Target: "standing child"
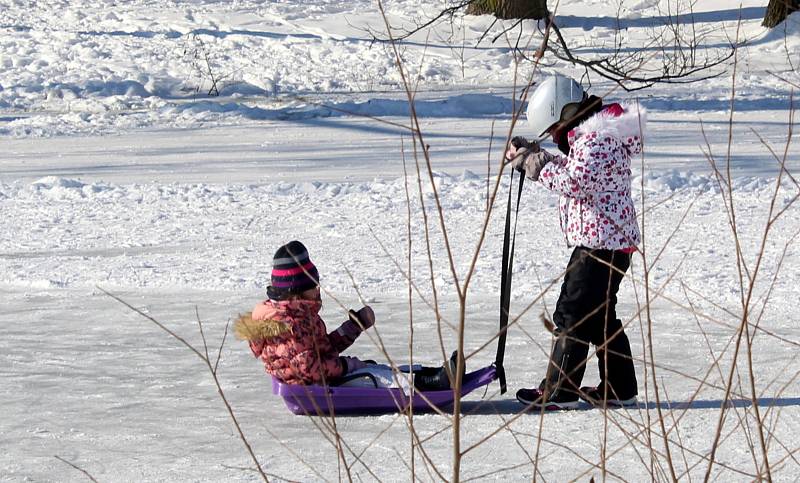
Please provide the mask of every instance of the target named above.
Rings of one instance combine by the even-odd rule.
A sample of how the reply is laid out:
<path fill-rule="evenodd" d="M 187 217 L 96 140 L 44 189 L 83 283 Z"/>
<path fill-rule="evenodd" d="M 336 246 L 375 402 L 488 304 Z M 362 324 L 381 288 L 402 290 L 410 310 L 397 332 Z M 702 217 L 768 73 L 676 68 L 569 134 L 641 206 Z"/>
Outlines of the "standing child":
<path fill-rule="evenodd" d="M 637 384 L 629 341 L 616 314 L 617 291 L 641 239 L 631 193 L 631 156 L 640 153 L 642 148 L 641 126 L 645 123 L 645 112 L 636 106 L 624 106 L 615 103 L 603 106 L 601 98 L 587 95 L 574 79 L 556 74 L 541 82 L 531 97 L 526 115 L 538 140 L 550 135 L 563 155 L 552 154 L 519 137 L 514 138 L 506 155 L 514 167 L 546 188 L 559 194 L 560 221 L 568 246 L 574 247 L 564 278 L 553 316 L 555 340 L 544 380 L 535 388 L 518 390 L 516 399 L 527 405 L 548 410 L 575 408 L 580 397 L 596 405 L 625 406 L 636 404 Z M 600 379 L 599 387 L 579 387 L 585 370 L 590 342 L 596 346 Z"/>
<path fill-rule="evenodd" d="M 359 335 L 375 323 L 374 311 L 368 306 L 349 312 L 349 318 L 329 334 L 319 312 L 322 306 L 319 284 L 319 274 L 304 245 L 298 241 L 292 241 L 278 249 L 274 256 L 271 283 L 267 289 L 268 299 L 257 305 L 250 314 L 243 315 L 235 322 L 234 331 L 239 339 L 247 340 L 253 355 L 263 362 L 267 372 L 287 384 L 337 384 L 345 376 L 365 371 L 377 376 L 376 381 L 387 381 L 386 372 L 392 373 L 389 366 L 362 361 L 356 357 L 339 355 L 352 345 Z M 414 385 L 419 390 L 439 390 L 451 388 L 447 369 L 441 368 L 424 368 L 414 373 Z M 450 373 L 454 375 L 455 357 L 448 362 Z"/>

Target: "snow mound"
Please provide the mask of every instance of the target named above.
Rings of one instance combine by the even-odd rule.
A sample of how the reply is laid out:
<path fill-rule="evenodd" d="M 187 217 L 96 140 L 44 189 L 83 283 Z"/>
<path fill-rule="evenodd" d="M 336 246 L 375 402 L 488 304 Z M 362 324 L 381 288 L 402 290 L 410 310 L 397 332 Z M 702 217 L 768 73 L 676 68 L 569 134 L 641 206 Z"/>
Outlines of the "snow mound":
<path fill-rule="evenodd" d="M 94 194 L 110 190 L 110 187 L 99 183 L 86 184 L 76 179 L 54 176 L 48 176 L 38 179 L 30 184 L 30 189 L 35 192 L 45 195 L 52 198 L 83 198 L 90 197 Z"/>
<path fill-rule="evenodd" d="M 45 290 L 54 289 L 61 289 L 65 288 L 69 286 L 69 284 L 63 281 L 50 279 L 40 279 L 36 280 L 30 280 L 25 283 L 20 285 L 25 286 L 31 289 Z"/>
<path fill-rule="evenodd" d="M 797 46 L 800 35 L 800 11 L 797 11 L 788 16 L 784 21 L 773 28 L 768 30 L 761 40 L 768 43 L 771 42 L 788 42 L 788 46 Z"/>
<path fill-rule="evenodd" d="M 734 179 L 732 186 L 735 191 L 740 192 L 749 192 L 751 193 L 761 191 L 767 188 L 774 188 L 775 184 L 775 179 L 763 177 L 743 177 Z M 786 186 L 792 191 L 793 184 L 786 183 Z"/>
<path fill-rule="evenodd" d="M 126 80 L 107 81 L 91 80 L 81 87 L 84 95 L 96 95 L 102 97 L 120 96 L 131 97 L 148 97 L 152 95 L 142 83 L 133 80 L 125 79 Z"/>
<path fill-rule="evenodd" d="M 511 100 L 505 97 L 486 94 L 464 94 L 450 97 L 445 99 L 415 101 L 415 110 L 418 115 L 424 117 L 475 117 L 508 114 L 512 112 L 513 106 Z M 373 99 L 362 103 L 348 102 L 331 106 L 331 115 L 349 113 L 360 115 L 383 116 L 408 116 L 410 112 L 407 100 Z"/>
<path fill-rule="evenodd" d="M 82 189 L 85 185 L 85 184 L 75 179 L 65 178 L 54 176 L 47 176 L 31 183 L 31 187 L 35 190 L 49 190 L 58 188 L 69 189 Z"/>
<path fill-rule="evenodd" d="M 692 188 L 705 192 L 711 190 L 716 186 L 716 182 L 707 175 L 699 175 L 689 172 L 674 170 L 657 173 L 650 172 L 644 175 L 644 185 L 645 189 L 653 191 L 673 191 Z M 640 180 L 635 180 L 633 184 L 637 185 L 641 184 Z"/>
<path fill-rule="evenodd" d="M 720 182 L 712 175 L 673 170 L 657 173 L 652 172 L 644 175 L 644 188 L 651 192 L 674 192 L 680 190 L 691 190 L 702 193 L 718 193 L 720 189 Z M 768 189 L 774 189 L 776 179 L 762 176 L 745 176 L 734 178 L 730 185 L 735 193 L 756 193 Z M 641 178 L 637 177 L 632 182 L 634 189 L 641 186 Z M 723 179 L 722 184 L 728 185 Z"/>
<path fill-rule="evenodd" d="M 659 3 L 659 0 L 640 0 L 640 1 L 631 6 L 629 10 L 636 11 L 645 10 L 657 7 Z"/>
<path fill-rule="evenodd" d="M 471 171 L 472 170 L 465 169 L 459 179 L 462 181 L 474 180 L 478 180 L 483 179 L 479 175 Z"/>
<path fill-rule="evenodd" d="M 182 115 L 190 114 L 196 116 L 205 114 L 228 115 L 238 115 L 247 120 L 301 120 L 345 116 L 365 116 L 382 117 L 389 116 L 406 117 L 410 115 L 409 102 L 404 99 L 372 99 L 362 102 L 348 101 L 344 102 L 302 103 L 280 108 L 271 108 L 247 105 L 243 102 L 221 102 L 205 99 L 168 108 L 166 112 L 172 112 Z M 464 94 L 443 99 L 427 100 L 416 100 L 415 109 L 418 116 L 430 118 L 469 118 L 507 115 L 512 112 L 513 105 L 510 99 L 501 96 L 477 94 Z"/>

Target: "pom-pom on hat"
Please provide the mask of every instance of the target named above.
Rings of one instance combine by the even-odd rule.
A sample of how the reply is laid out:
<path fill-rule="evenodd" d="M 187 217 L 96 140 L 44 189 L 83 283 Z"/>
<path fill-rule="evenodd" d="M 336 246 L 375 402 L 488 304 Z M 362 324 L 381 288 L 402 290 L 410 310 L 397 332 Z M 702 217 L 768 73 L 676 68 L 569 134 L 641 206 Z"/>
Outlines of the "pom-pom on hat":
<path fill-rule="evenodd" d="M 300 241 L 292 241 L 277 250 L 273 258 L 273 267 L 271 275 L 271 285 L 268 289 L 268 294 L 272 299 L 274 294 L 281 299 L 279 294 L 294 293 L 299 293 L 317 286 L 319 279 L 318 270 L 311 261 L 306 247 Z"/>

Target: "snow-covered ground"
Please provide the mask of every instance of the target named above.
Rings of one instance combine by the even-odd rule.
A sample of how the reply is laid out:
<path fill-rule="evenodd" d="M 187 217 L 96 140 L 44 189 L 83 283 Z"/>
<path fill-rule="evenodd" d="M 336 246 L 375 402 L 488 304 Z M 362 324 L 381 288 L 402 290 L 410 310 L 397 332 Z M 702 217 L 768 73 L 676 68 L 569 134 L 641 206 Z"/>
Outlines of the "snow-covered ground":
<path fill-rule="evenodd" d="M 204 366 L 185 347 L 102 292 L 107 289 L 199 345 L 198 315 L 211 342 L 218 345 L 227 322 L 262 299 L 275 248 L 292 239 L 303 240 L 319 268 L 325 290 L 323 316 L 332 327 L 348 308 L 370 303 L 377 315 L 376 329 L 394 360 L 407 359 L 409 339 L 406 267 L 411 226 L 412 277 L 427 301 L 432 299 L 423 221 L 405 95 L 388 45 L 372 42 L 368 32 L 383 30 L 376 2 L 234 1 L 110 2 L 0 0 L 0 405 L 0 481 L 85 481 L 87 477 L 67 461 L 100 481 L 246 481 L 259 479 Z M 492 435 L 463 458 L 462 479 L 532 480 L 558 481 L 595 478 L 622 480 L 671 479 L 658 414 L 663 415 L 678 480 L 703 478 L 715 433 L 742 307 L 735 243 L 741 247 L 747 277 L 756 277 L 750 320 L 759 324 L 752 351 L 756 390 L 775 481 L 794 481 L 800 470 L 799 320 L 794 305 L 800 296 L 796 174 L 800 165 L 796 136 L 786 152 L 787 168 L 776 196 L 778 165 L 790 133 L 791 85 L 799 82 L 800 16 L 767 33 L 760 25 L 766 1 L 748 0 L 738 10 L 719 0 L 694 6 L 698 26 L 718 46 L 736 36 L 736 19 L 742 18 L 735 84 L 735 115 L 730 119 L 733 61 L 720 77 L 686 85 L 661 85 L 630 94 L 616 90 L 610 98 L 637 100 L 650 111 L 646 152 L 634 170 L 634 193 L 643 216 L 659 404 L 654 401 L 646 326 L 635 316 L 644 303 L 645 264 L 638 255 L 619 297 L 637 361 L 642 406 L 634 410 L 523 414 L 512 393 L 541 379 L 550 340 L 538 321 L 538 313 L 554 306 L 561 273 L 570 253 L 558 228 L 556 197 L 536 187 L 526 187 L 518 228 L 512 311 L 522 316 L 509 333 L 506 361 L 510 392 L 501 396 L 495 384 L 466 398 L 461 449 Z M 492 184 L 514 104 L 513 56 L 505 41 L 474 45 L 492 19 L 470 16 L 419 34 L 401 44 L 405 62 L 420 75 L 417 104 L 459 278 L 463 280 L 476 248 L 487 205 L 487 169 Z M 338 464 L 336 448 L 318 428 L 322 419 L 291 416 L 243 343 L 227 340 L 218 375 L 244 431 L 266 471 L 276 480 L 411 480 L 411 437 L 405 421 L 392 415 L 336 419 L 352 474 Z M 610 38 L 617 11 L 633 46 L 679 2 L 589 0 L 558 6 L 564 33 L 595 45 Z M 723 481 L 754 479 L 762 460 L 744 349 L 712 476 Z M 509 186 L 505 176 L 471 284 L 467 308 L 467 351 L 476 351 L 496 333 L 504 202 Z M 431 183 L 423 170 L 422 195 L 430 220 L 435 280 L 446 320 L 457 319 L 458 301 L 433 203 Z M 416 415 L 414 425 L 442 476 L 451 478 L 452 436 L 447 417 Z M 433 314 L 417 294 L 413 307 L 415 360 L 437 364 L 441 357 Z M 384 3 L 390 19 L 407 24 L 431 14 L 430 1 L 398 0 Z M 349 352 L 370 358 L 386 358 L 366 335 Z M 720 187 L 707 158 L 708 150 L 723 169 L 731 167 L 732 185 Z M 491 363 L 493 343 L 468 359 L 470 369 Z M 416 452 L 416 475 L 422 481 L 437 480 Z M 727 199 L 733 195 L 739 239 L 732 238 Z M 220 96 L 209 96 L 208 64 L 219 78 Z M 444 328 L 444 346 L 455 349 L 455 334 Z M 595 91 L 608 92 L 612 85 L 593 78 Z M 514 134 L 527 134 L 522 120 Z M 597 382 L 591 367 L 585 382 Z"/>

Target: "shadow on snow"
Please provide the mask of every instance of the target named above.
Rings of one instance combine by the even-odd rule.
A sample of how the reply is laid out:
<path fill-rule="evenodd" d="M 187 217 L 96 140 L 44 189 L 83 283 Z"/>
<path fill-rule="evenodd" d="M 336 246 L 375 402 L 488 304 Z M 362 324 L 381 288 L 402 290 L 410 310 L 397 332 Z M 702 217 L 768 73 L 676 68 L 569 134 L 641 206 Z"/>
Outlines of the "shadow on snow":
<path fill-rule="evenodd" d="M 463 401 L 462 406 L 462 414 L 467 415 L 489 415 L 502 414 L 509 415 L 518 414 L 524 409 L 524 405 L 514 399 L 492 400 L 479 401 Z M 641 402 L 636 406 L 629 408 L 612 408 L 615 410 L 654 409 L 658 406 L 661 410 L 688 410 L 721 409 L 723 401 L 719 399 L 709 400 L 677 401 L 662 401 L 658 405 L 653 401 Z M 761 398 L 757 400 L 759 407 L 765 408 L 774 407 L 800 406 L 800 397 L 787 397 L 783 398 Z M 731 399 L 727 401 L 727 408 L 748 408 L 754 404 L 748 399 Z M 581 403 L 577 411 L 595 409 L 587 403 Z M 530 414 L 538 414 L 539 410 L 531 409 Z M 560 413 L 573 412 L 576 410 L 560 411 Z"/>

